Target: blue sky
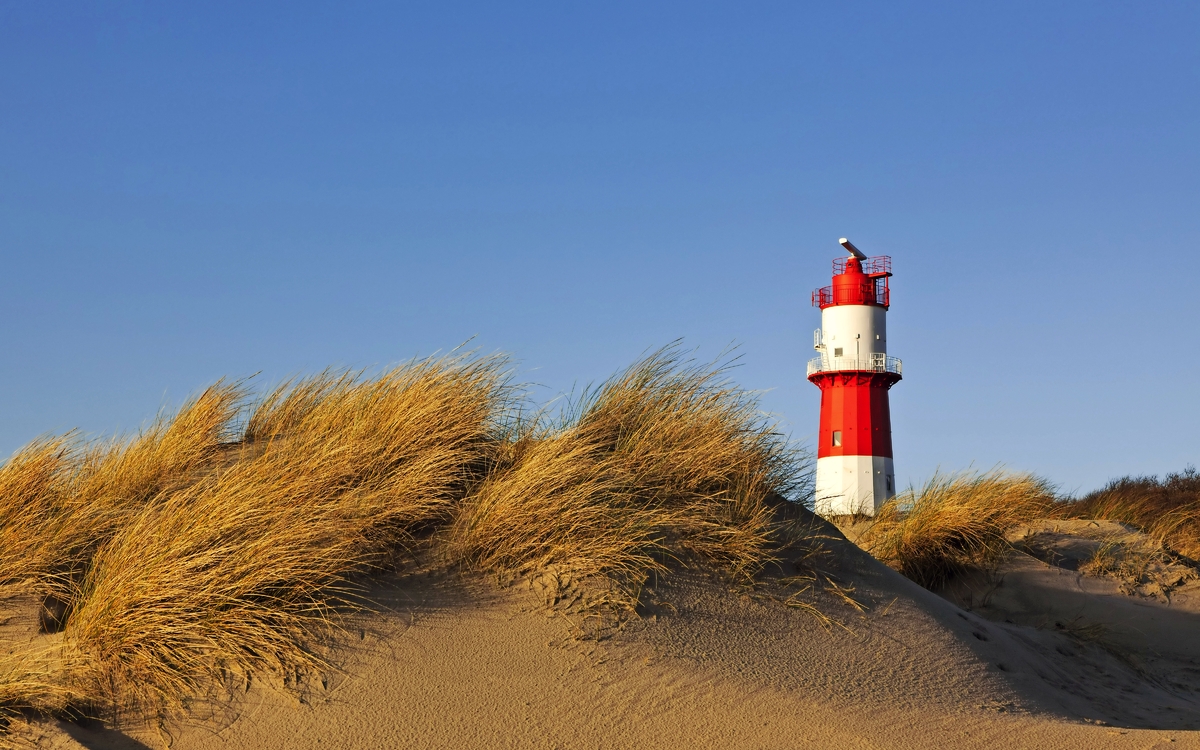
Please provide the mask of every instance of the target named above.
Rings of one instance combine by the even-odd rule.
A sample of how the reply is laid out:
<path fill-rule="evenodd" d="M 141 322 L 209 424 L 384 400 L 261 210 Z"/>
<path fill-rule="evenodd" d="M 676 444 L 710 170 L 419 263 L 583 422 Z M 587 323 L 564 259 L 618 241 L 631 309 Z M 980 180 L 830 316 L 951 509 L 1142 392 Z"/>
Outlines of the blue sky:
<path fill-rule="evenodd" d="M 470 337 L 482 351 L 510 351 L 540 399 L 607 376 L 648 350 L 682 337 L 703 359 L 736 342 L 744 358 L 737 375 L 799 440 L 815 433 L 820 392 L 803 377 L 819 315 L 808 294 L 827 282 L 841 235 L 895 263 L 888 346 L 905 364 L 905 379 L 892 390 L 897 475 L 919 483 L 937 468 L 1006 466 L 1040 473 L 1069 490 L 1088 490 L 1120 474 L 1176 471 L 1200 458 L 1200 288 L 1200 5 L 1193 3 L 731 3 L 479 4 L 6 2 L 0 6 L 0 453 L 7 454 L 38 435 L 77 427 L 92 435 L 131 430 L 220 376 L 258 375 L 263 384 L 333 365 L 364 368 L 453 348 Z"/>

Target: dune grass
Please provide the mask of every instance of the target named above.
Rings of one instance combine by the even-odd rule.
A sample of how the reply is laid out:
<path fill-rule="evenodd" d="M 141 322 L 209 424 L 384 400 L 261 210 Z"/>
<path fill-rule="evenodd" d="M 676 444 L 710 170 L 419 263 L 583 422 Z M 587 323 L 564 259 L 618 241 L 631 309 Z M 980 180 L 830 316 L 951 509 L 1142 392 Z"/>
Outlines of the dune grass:
<path fill-rule="evenodd" d="M 1061 517 L 1112 520 L 1136 527 L 1167 548 L 1194 561 L 1200 561 L 1200 474 L 1190 467 L 1179 473 L 1169 474 L 1162 481 L 1155 477 L 1126 477 L 1109 482 L 1106 486 L 1079 499 L 1064 501 L 1056 508 Z"/>
<path fill-rule="evenodd" d="M 132 514 L 117 534 L 96 552 L 80 585 L 77 607 L 63 632 L 85 691 L 121 697 L 109 707 L 173 714 L 185 709 L 185 701 L 224 679 L 246 679 L 253 673 L 289 674 L 302 679 L 327 667 L 321 651 L 336 632 L 339 613 L 354 605 L 351 575 L 375 567 L 419 525 L 444 517 L 490 445 L 489 437 L 503 408 L 503 359 L 442 358 L 417 361 L 366 380 L 350 373 L 325 374 L 290 385 L 269 395 L 255 410 L 249 424 L 260 429 L 243 458 Z"/>
<path fill-rule="evenodd" d="M 767 499 L 772 496 L 806 497 L 806 456 L 793 448 L 770 419 L 760 412 L 756 398 L 728 379 L 728 366 L 708 365 L 683 360 L 678 349 L 668 348 L 651 355 L 583 396 L 569 419 L 582 440 L 595 444 L 616 463 L 644 504 L 677 513 L 670 526 L 672 543 L 681 549 L 724 563 L 736 571 L 750 571 L 767 557 L 772 515 Z"/>
<path fill-rule="evenodd" d="M 16 651 L 0 656 L 0 748 L 8 747 L 3 729 L 13 720 L 23 716 L 48 716 L 73 714 L 74 708 L 87 702 L 88 697 L 71 685 L 62 664 L 60 650 L 52 646 L 43 646 L 30 650 Z"/>
<path fill-rule="evenodd" d="M 528 434 L 505 446 L 498 467 L 462 502 L 444 536 L 443 548 L 449 559 L 464 568 L 491 572 L 511 577 L 559 566 L 574 577 L 606 576 L 624 587 L 634 586 L 651 571 L 661 571 L 661 525 L 671 519 L 665 514 L 641 505 L 622 475 L 618 464 L 599 452 L 596 446 L 568 434 Z"/>
<path fill-rule="evenodd" d="M 1052 506 L 1054 494 L 1047 482 L 1031 475 L 1007 473 L 998 469 L 986 472 L 936 473 L 923 487 L 906 491 L 887 503 L 858 541 L 868 552 L 922 586 L 937 587 L 953 576 L 966 571 L 990 569 L 1010 546 L 1004 535 L 1015 526 L 1045 516 Z"/>
<path fill-rule="evenodd" d="M 174 487 L 186 486 L 218 458 L 221 442 L 227 438 L 244 394 L 237 384 L 221 383 L 211 386 L 172 415 L 163 413 L 133 439 L 83 442 L 75 434 L 35 441 L 0 469 L 0 539 L 0 584 L 10 593 L 23 588 L 65 599 L 92 552 L 126 522 L 127 517 Z"/>
<path fill-rule="evenodd" d="M 906 491 L 884 506 L 857 540 L 869 553 L 921 585 L 935 589 L 955 575 L 971 570 L 990 570 L 1010 546 L 1005 536 L 1014 526 L 1047 517 L 1113 520 L 1134 526 L 1149 535 L 1148 543 L 1134 549 L 1125 544 L 1105 546 L 1085 568 L 1090 571 L 1144 584 L 1147 569 L 1164 564 L 1162 549 L 1196 560 L 1200 555 L 1200 478 L 1192 469 L 1160 480 L 1153 477 L 1128 477 L 1111 482 L 1105 487 L 1078 500 L 1056 498 L 1048 483 L 1034 476 L 993 470 L 985 473 L 935 474 L 923 487 Z"/>
<path fill-rule="evenodd" d="M 22 449 L 0 468 L 0 555 L 0 586 L 11 594 L 14 588 L 27 588 L 36 585 L 40 574 L 49 570 L 46 560 L 50 552 L 58 549 L 57 534 L 62 512 L 61 506 L 75 471 L 74 445 L 69 437 L 41 439 Z"/>
<path fill-rule="evenodd" d="M 729 380 L 725 367 L 687 362 L 677 348 L 666 348 L 648 356 L 594 389 L 590 389 L 551 424 L 535 419 L 508 445 L 490 476 L 461 504 L 446 537 L 448 554 L 465 566 L 500 572 L 521 573 L 553 565 L 578 577 L 604 575 L 631 596 L 652 573 L 665 571 L 664 560 L 694 555 L 716 561 L 737 573 L 751 572 L 769 560 L 775 523 L 770 497 L 794 496 L 802 488 L 803 458 L 758 410 L 756 400 Z"/>
<path fill-rule="evenodd" d="M 767 562 L 779 534 L 771 503 L 805 490 L 802 458 L 759 412 L 754 398 L 729 381 L 725 367 L 695 365 L 670 346 L 583 395 L 558 417 L 519 418 L 530 409 L 509 381 L 505 358 L 462 355 L 416 360 L 374 376 L 337 370 L 286 383 L 252 403 L 241 384 L 219 383 L 129 440 L 87 443 L 73 436 L 37 441 L 0 468 L 0 539 L 11 540 L 3 580 L 61 600 L 53 629 L 62 629 L 53 675 L 39 675 L 15 657 L 0 667 L 0 709 L 53 713 L 65 710 L 109 716 L 176 717 L 225 688 L 262 677 L 284 678 L 294 687 L 325 673 L 345 615 L 359 607 L 362 580 L 419 543 L 460 569 L 524 575 L 552 568 L 612 583 L 629 607 L 648 574 L 666 572 L 669 559 L 703 556 L 744 574 Z"/>

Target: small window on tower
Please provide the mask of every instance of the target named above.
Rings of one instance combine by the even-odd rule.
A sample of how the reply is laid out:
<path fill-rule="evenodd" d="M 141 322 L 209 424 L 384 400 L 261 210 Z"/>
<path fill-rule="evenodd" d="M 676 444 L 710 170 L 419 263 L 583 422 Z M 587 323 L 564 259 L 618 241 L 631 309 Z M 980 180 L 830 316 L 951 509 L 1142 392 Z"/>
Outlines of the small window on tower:
<path fill-rule="evenodd" d="M 841 447 L 842 443 L 842 431 L 833 431 L 832 436 L 832 447 Z"/>
<path fill-rule="evenodd" d="M 842 357 L 843 355 L 843 348 L 834 348 L 834 356 L 837 357 Z"/>

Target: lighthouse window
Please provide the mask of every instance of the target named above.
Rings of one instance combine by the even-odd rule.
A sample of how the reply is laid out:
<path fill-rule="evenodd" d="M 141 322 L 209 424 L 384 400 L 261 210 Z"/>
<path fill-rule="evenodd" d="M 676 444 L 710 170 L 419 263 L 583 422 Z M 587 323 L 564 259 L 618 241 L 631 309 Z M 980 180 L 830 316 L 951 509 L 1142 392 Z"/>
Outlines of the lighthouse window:
<path fill-rule="evenodd" d="M 842 444 L 842 431 L 833 431 L 832 436 L 832 447 L 840 447 Z"/>
<path fill-rule="evenodd" d="M 834 348 L 834 356 L 837 357 L 842 357 L 843 355 L 843 348 Z"/>

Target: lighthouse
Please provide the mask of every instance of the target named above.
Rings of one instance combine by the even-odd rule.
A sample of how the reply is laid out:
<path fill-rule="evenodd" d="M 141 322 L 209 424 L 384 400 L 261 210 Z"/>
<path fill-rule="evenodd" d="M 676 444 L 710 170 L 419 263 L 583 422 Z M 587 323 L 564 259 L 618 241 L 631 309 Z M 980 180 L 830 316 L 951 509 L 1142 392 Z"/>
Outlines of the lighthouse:
<path fill-rule="evenodd" d="M 832 284 L 812 292 L 812 304 L 821 309 L 821 328 L 814 332 L 814 346 L 820 355 L 808 362 L 807 378 L 822 390 L 814 509 L 823 516 L 858 514 L 872 515 L 895 494 L 895 485 L 888 390 L 902 378 L 901 361 L 887 354 L 886 315 L 890 302 L 891 257 L 885 256 L 868 257 L 844 237 L 839 242 L 851 255 L 834 259 Z"/>

